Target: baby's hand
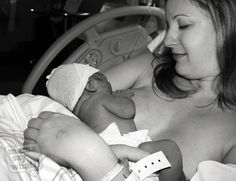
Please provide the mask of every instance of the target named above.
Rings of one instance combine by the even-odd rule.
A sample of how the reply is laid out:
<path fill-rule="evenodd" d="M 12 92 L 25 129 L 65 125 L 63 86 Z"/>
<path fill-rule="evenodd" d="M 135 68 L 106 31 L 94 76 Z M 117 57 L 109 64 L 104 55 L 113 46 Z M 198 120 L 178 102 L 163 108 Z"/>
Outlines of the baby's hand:
<path fill-rule="evenodd" d="M 130 97 L 134 96 L 134 94 L 132 90 L 128 89 L 124 89 L 120 90 L 117 90 L 113 92 L 113 95 L 126 97 Z"/>

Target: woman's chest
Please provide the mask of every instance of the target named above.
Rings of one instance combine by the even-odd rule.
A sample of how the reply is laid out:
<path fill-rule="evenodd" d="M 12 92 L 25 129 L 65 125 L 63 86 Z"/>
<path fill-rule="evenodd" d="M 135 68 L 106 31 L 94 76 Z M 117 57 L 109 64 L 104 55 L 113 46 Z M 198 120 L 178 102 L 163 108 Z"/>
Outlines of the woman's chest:
<path fill-rule="evenodd" d="M 180 108 L 180 106 L 177 106 L 175 102 L 171 101 L 167 101 L 162 99 L 156 95 L 154 94 L 152 90 L 144 89 L 146 90 L 140 89 L 134 89 L 135 96 L 133 98 L 136 108 L 136 113 L 134 121 L 138 129 L 148 129 L 149 133 L 152 137 L 156 137 L 161 134 L 166 130 L 170 129 L 170 127 L 175 127 L 174 125 L 178 123 L 178 120 L 183 120 L 182 117 L 186 116 L 187 111 L 184 111 L 184 107 Z"/>
<path fill-rule="evenodd" d="M 179 145 L 183 155 L 183 159 L 184 169 L 187 175 L 190 176 L 195 172 L 199 163 L 204 160 L 215 160 L 220 161 L 222 158 L 222 150 L 232 136 L 236 137 L 234 131 L 236 123 L 225 120 L 226 116 L 220 113 L 211 107 L 207 108 L 196 108 L 190 100 L 174 101 L 166 101 L 158 97 L 154 94 L 145 92 L 140 90 L 136 90 L 134 99 L 136 106 L 136 113 L 135 122 L 138 129 L 149 129 L 149 134 L 153 140 L 166 139 L 172 139 Z"/>
<path fill-rule="evenodd" d="M 227 135 L 232 126 L 236 124 L 234 121 L 227 121 L 226 117 L 227 115 L 220 112 L 211 106 L 207 107 L 199 107 L 195 106 L 195 104 L 188 100 L 170 101 L 164 100 L 154 94 L 140 91 L 136 91 L 135 94 L 134 101 L 136 106 L 136 110 L 135 123 L 138 129 L 148 129 L 150 136 L 154 139 L 161 139 L 170 138 L 186 144 L 190 141 L 196 142 L 200 139 L 202 139 L 201 142 L 207 142 L 211 141 L 213 144 L 216 139 L 219 142 L 221 138 L 224 138 L 224 135 Z"/>
<path fill-rule="evenodd" d="M 156 138 L 173 134 L 175 137 L 182 134 L 186 135 L 189 131 L 190 132 L 196 131 L 196 135 L 199 130 L 204 130 L 204 128 L 214 127 L 218 127 L 223 123 L 219 121 L 214 121 L 213 117 L 217 119 L 218 112 L 212 106 L 206 107 L 197 107 L 197 103 L 196 103 L 189 99 L 182 99 L 173 101 L 162 98 L 154 94 L 152 90 L 140 89 L 134 90 L 135 95 L 133 99 L 135 103 L 136 109 L 135 123 L 139 129 L 149 129 L 152 137 Z"/>

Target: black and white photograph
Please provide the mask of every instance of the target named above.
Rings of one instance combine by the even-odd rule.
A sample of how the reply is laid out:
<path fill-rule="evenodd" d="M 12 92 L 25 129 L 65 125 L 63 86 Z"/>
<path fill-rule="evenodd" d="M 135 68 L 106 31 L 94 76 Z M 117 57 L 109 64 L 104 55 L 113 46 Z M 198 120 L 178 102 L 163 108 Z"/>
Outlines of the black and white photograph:
<path fill-rule="evenodd" d="M 236 181 L 236 0 L 0 0 L 0 181 Z"/>

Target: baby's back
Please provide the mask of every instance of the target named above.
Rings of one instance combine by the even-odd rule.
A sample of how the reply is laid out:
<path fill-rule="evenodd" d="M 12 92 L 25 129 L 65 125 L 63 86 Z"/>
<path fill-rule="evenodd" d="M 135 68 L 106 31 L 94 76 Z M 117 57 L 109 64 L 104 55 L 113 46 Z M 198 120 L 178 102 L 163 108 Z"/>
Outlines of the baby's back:
<path fill-rule="evenodd" d="M 127 132 L 136 131 L 136 128 L 132 118 L 125 118 L 121 116 L 117 110 L 113 110 L 117 107 L 119 111 L 120 110 L 127 105 L 122 105 L 122 102 L 118 102 L 113 100 L 115 99 L 114 95 L 105 93 L 96 93 L 87 99 L 81 106 L 78 116 L 81 120 L 91 128 L 97 133 L 99 134 L 105 130 L 112 122 L 114 122 L 118 125 L 119 129 L 122 134 Z"/>

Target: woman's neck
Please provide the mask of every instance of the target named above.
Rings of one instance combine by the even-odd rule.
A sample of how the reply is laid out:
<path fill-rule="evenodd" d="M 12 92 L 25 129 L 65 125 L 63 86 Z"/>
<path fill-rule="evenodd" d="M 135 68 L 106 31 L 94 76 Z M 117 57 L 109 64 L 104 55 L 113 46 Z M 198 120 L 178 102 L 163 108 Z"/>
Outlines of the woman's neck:
<path fill-rule="evenodd" d="M 203 103 L 200 104 L 204 104 L 206 105 L 211 103 L 215 101 L 217 97 L 215 81 L 212 79 L 191 80 L 188 80 L 181 77 L 176 77 L 174 81 L 175 81 L 176 84 L 180 89 L 188 91 L 192 91 L 194 92 L 190 97 L 195 100 L 199 100 Z"/>

